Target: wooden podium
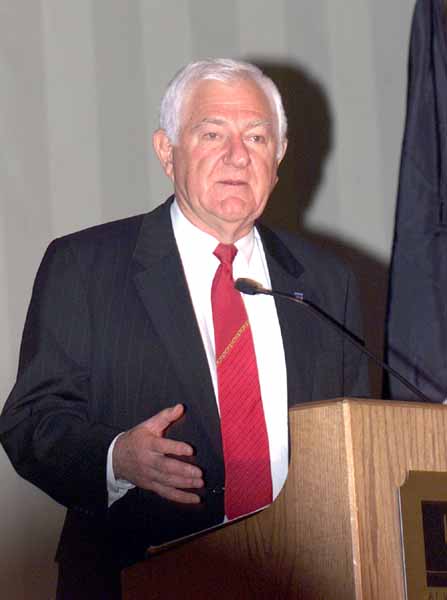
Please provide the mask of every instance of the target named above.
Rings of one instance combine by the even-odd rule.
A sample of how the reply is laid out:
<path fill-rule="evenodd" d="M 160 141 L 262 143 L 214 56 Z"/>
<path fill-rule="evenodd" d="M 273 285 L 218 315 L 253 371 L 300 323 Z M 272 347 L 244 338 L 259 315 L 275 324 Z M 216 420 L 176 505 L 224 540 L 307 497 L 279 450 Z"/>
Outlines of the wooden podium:
<path fill-rule="evenodd" d="M 295 406 L 290 412 L 291 463 L 287 482 L 278 499 L 267 509 L 253 516 L 195 537 L 126 570 L 123 575 L 124 600 L 175 599 L 215 599 L 386 600 L 404 600 L 404 583 L 398 499 L 398 489 L 406 479 L 409 470 L 447 471 L 447 409 L 442 405 L 347 399 Z"/>

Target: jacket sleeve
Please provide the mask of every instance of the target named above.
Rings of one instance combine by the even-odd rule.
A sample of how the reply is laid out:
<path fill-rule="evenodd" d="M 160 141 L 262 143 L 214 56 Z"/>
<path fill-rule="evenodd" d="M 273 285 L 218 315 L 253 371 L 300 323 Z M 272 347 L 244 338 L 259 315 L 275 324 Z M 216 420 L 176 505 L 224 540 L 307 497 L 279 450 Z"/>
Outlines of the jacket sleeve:
<path fill-rule="evenodd" d="M 49 247 L 38 271 L 28 312 L 22 340 L 17 381 L 6 403 L 0 419 L 0 439 L 17 472 L 62 504 L 88 514 L 107 510 L 106 468 L 107 450 L 118 431 L 111 427 L 94 421 L 89 410 L 90 375 L 89 370 L 90 338 L 89 314 L 85 286 L 74 254 L 68 240 L 56 240 Z"/>

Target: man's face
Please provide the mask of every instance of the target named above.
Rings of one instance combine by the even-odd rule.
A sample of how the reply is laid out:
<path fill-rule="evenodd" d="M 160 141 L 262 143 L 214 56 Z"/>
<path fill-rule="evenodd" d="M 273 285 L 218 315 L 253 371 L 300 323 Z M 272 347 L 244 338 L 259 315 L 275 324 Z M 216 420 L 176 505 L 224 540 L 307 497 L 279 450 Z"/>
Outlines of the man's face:
<path fill-rule="evenodd" d="M 276 118 L 264 92 L 252 80 L 242 80 L 229 83 L 207 80 L 198 83 L 186 97 L 181 116 L 181 126 L 178 144 L 172 147 L 164 132 L 160 130 L 154 135 L 154 144 L 166 173 L 173 181 L 177 200 L 182 211 L 189 220 L 201 229 L 213 235 L 223 242 L 229 243 L 238 239 L 249 231 L 255 219 L 262 213 L 277 179 L 277 168 L 280 161 L 277 157 L 277 139 Z"/>

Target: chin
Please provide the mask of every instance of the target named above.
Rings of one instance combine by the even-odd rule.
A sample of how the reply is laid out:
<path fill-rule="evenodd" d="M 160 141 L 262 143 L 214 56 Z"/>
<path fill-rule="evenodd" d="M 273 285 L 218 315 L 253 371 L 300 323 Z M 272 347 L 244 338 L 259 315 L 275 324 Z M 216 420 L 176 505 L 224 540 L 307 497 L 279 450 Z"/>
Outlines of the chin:
<path fill-rule="evenodd" d="M 250 215 L 255 213 L 255 208 L 253 204 L 245 199 L 238 197 L 228 197 L 219 202 L 217 213 L 226 220 L 237 221 L 247 219 Z"/>

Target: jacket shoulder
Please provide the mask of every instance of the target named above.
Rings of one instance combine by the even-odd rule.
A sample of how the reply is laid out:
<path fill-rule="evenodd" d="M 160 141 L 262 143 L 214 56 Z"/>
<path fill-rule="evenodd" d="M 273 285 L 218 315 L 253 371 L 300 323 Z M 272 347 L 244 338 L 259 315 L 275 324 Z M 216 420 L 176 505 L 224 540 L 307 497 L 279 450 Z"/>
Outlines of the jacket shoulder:
<path fill-rule="evenodd" d="M 269 228 L 263 225 L 261 225 L 261 232 L 263 239 L 268 239 L 268 243 L 273 255 L 282 254 L 283 259 L 286 258 L 286 262 L 300 264 L 300 269 L 308 273 L 313 273 L 317 276 L 323 276 L 333 279 L 341 276 L 344 278 L 351 274 L 351 270 L 346 263 L 331 251 L 314 242 L 309 240 L 297 233 L 275 228 Z M 285 252 L 288 256 L 284 257 Z"/>
<path fill-rule="evenodd" d="M 76 253 L 80 253 L 86 258 L 93 253 L 118 252 L 121 257 L 132 255 L 139 240 L 140 232 L 147 229 L 150 223 L 153 229 L 164 223 L 169 217 L 170 198 L 149 213 L 144 213 L 90 227 L 64 236 L 56 239 L 50 244 L 50 248 L 64 248 Z"/>
<path fill-rule="evenodd" d="M 127 239 L 131 240 L 136 238 L 141 227 L 145 214 L 141 214 L 97 225 L 56 238 L 52 243 L 58 245 L 71 245 L 78 247 L 108 243 L 112 244 Z"/>

